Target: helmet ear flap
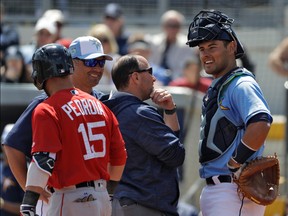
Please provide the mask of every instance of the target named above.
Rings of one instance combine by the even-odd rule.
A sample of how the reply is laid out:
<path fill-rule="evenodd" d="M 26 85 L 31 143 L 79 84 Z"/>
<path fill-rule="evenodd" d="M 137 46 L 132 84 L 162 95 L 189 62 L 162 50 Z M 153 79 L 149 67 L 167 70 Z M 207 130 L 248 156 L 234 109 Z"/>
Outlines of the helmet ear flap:
<path fill-rule="evenodd" d="M 42 89 L 40 83 L 38 81 L 37 75 L 37 71 L 35 70 L 34 69 L 31 75 L 32 80 L 33 78 L 33 83 L 37 88 L 37 89 L 41 90 Z"/>
<path fill-rule="evenodd" d="M 37 88 L 38 90 L 42 90 L 44 87 L 44 82 L 46 81 L 40 82 L 37 76 L 36 74 L 34 77 L 33 75 L 33 83 Z"/>
<path fill-rule="evenodd" d="M 235 54 L 236 59 L 239 58 L 241 58 L 245 53 L 244 48 L 242 44 L 238 38 L 237 37 L 234 31 L 233 32 L 233 29 L 231 33 L 234 39 L 234 40 L 237 44 L 237 49 L 236 56 Z"/>
<path fill-rule="evenodd" d="M 43 78 L 42 71 L 43 71 L 42 68 L 41 61 L 37 60 L 33 60 L 32 62 L 33 70 L 31 76 L 33 80 L 34 85 L 40 90 L 43 89 L 43 85 L 42 76 Z"/>

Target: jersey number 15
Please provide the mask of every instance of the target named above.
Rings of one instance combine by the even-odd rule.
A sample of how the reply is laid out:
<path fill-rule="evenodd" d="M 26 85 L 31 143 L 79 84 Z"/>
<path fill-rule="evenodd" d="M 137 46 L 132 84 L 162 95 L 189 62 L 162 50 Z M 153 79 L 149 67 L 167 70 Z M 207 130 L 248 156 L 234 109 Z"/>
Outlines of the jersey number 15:
<path fill-rule="evenodd" d="M 87 123 L 87 127 L 88 131 L 86 131 L 84 124 L 85 123 L 81 123 L 78 128 L 78 132 L 82 134 L 83 140 L 85 145 L 86 153 L 84 156 L 84 159 L 87 160 L 94 158 L 104 157 L 106 153 L 106 139 L 104 135 L 105 134 L 93 134 L 92 131 L 93 128 L 101 127 L 105 127 L 106 126 L 105 121 L 101 121 L 97 122 Z M 96 152 L 95 153 L 94 145 L 90 145 L 90 142 L 93 141 L 98 141 L 96 140 L 100 140 L 102 144 L 102 151 Z"/>

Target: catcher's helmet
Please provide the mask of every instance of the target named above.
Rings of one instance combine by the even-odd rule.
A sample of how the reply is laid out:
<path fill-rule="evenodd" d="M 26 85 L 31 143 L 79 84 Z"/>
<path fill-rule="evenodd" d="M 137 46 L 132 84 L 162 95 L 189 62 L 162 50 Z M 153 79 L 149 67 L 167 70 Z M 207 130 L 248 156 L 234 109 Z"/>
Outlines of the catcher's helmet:
<path fill-rule="evenodd" d="M 236 58 L 242 57 L 244 53 L 243 47 L 241 43 L 238 39 L 235 33 L 231 27 L 235 19 L 230 18 L 225 14 L 219 11 L 213 10 L 202 10 L 195 16 L 192 22 L 189 27 L 188 32 L 188 41 L 189 42 L 185 43 L 191 47 L 197 46 L 200 42 L 204 41 L 215 40 L 222 40 L 233 41 L 233 40 L 237 42 L 237 47 Z"/>
<path fill-rule="evenodd" d="M 47 44 L 37 49 L 33 55 L 32 60 L 32 66 L 33 68 L 32 77 L 34 81 L 34 85 L 40 90 L 44 88 L 44 82 L 48 79 L 52 77 L 57 77 L 66 76 L 73 73 L 74 70 L 72 58 L 67 48 L 59 44 Z"/>

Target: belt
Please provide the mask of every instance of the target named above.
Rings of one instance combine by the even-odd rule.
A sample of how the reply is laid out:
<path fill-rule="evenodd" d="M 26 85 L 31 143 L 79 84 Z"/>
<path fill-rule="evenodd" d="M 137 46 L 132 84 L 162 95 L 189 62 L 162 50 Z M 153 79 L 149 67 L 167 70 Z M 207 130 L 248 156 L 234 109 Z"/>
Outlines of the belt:
<path fill-rule="evenodd" d="M 89 181 L 85 182 L 82 182 L 78 184 L 75 185 L 76 188 L 89 187 L 94 187 L 95 189 L 95 185 L 94 181 Z M 101 183 L 97 183 L 99 184 Z M 97 185 L 99 186 L 101 185 Z"/>
<path fill-rule="evenodd" d="M 209 185 L 214 185 L 222 183 L 231 183 L 232 181 L 232 177 L 229 175 L 217 175 L 219 176 L 214 176 L 207 178 L 206 179 L 206 184 Z"/>
<path fill-rule="evenodd" d="M 106 188 L 106 181 L 104 180 L 94 180 L 96 181 L 92 181 L 82 182 L 77 184 L 62 188 L 63 189 L 57 189 L 50 187 L 47 189 L 52 193 L 56 191 L 62 191 L 74 189 L 86 187 L 101 188 Z"/>

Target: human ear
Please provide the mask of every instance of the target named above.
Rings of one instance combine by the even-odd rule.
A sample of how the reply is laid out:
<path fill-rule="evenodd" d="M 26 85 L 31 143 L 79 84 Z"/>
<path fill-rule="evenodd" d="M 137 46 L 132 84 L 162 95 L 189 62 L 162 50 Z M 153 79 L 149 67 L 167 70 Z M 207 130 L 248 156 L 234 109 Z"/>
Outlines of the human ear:
<path fill-rule="evenodd" d="M 231 43 L 229 45 L 230 48 L 232 53 L 235 54 L 237 53 L 237 45 L 236 41 L 231 41 Z"/>

